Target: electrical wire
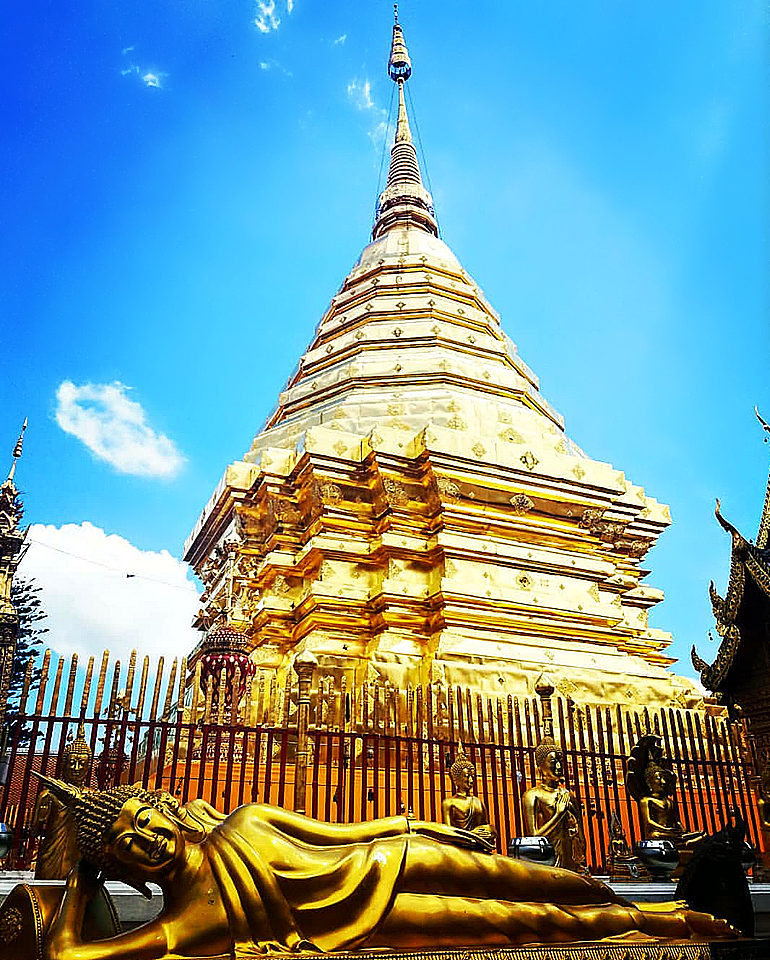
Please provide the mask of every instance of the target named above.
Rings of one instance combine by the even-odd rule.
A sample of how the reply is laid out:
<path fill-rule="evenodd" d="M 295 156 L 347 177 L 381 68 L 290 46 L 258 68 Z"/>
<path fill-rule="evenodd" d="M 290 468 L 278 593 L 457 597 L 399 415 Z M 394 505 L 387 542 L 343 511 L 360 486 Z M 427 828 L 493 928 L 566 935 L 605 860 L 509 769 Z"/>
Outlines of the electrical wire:
<path fill-rule="evenodd" d="M 422 162 L 422 166 L 427 182 L 429 191 L 433 197 L 433 190 L 427 160 L 422 141 L 421 134 L 414 101 L 409 85 L 405 84 L 409 110 L 414 122 Z M 437 225 L 439 225 L 438 216 L 434 210 L 434 215 Z"/>
<path fill-rule="evenodd" d="M 82 556 L 33 538 L 28 538 L 26 542 L 37 545 L 56 552 L 91 564 L 121 575 L 127 579 L 139 579 L 147 581 L 177 589 L 188 591 L 189 587 L 178 584 L 176 584 L 138 573 L 130 573 L 123 570 L 91 558 Z M 195 586 L 191 582 L 189 586 Z"/>
<path fill-rule="evenodd" d="M 387 114 L 387 118 L 386 129 L 383 138 L 380 167 L 378 172 L 377 191 L 377 197 L 381 193 L 382 187 L 382 176 L 387 145 L 389 139 L 388 132 L 392 124 L 392 114 L 395 85 L 391 85 L 391 92 Z"/>

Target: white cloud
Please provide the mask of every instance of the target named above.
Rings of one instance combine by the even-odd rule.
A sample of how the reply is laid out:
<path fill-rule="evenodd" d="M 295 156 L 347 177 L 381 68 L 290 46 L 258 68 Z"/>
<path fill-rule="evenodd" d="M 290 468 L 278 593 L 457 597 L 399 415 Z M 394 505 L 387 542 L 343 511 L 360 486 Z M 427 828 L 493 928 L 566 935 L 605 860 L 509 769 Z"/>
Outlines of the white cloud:
<path fill-rule="evenodd" d="M 369 113 L 372 119 L 372 125 L 366 133 L 376 146 L 380 146 L 387 134 L 388 127 L 387 118 L 387 111 L 379 107 L 372 96 L 371 83 L 368 79 L 362 80 L 355 78 L 348 83 L 346 90 L 348 99 L 359 111 Z"/>
<path fill-rule="evenodd" d="M 347 85 L 347 94 L 348 98 L 358 110 L 370 110 L 376 107 L 371 95 L 371 85 L 369 79 L 363 80 L 354 79 Z"/>
<path fill-rule="evenodd" d="M 278 28 L 280 24 L 280 18 L 276 13 L 276 7 L 275 0 L 257 0 L 257 13 L 254 22 L 259 31 L 263 33 L 268 33 Z"/>
<path fill-rule="evenodd" d="M 154 88 L 161 88 L 162 85 L 161 80 L 161 75 L 155 73 L 149 72 L 140 77 L 146 86 Z"/>
<path fill-rule="evenodd" d="M 287 0 L 287 11 L 290 15 L 292 13 L 294 6 L 294 0 Z"/>
<path fill-rule="evenodd" d="M 262 71 L 269 71 L 274 70 L 282 74 L 287 77 L 292 77 L 292 72 L 286 68 L 279 62 L 276 60 L 273 59 L 269 60 L 264 60 L 259 62 L 259 66 Z"/>
<path fill-rule="evenodd" d="M 198 641 L 200 635 L 189 626 L 198 606 L 198 591 L 187 577 L 188 566 L 164 550 L 159 552 L 141 550 L 122 537 L 109 534 L 89 522 L 60 526 L 32 524 L 28 536 L 29 548 L 19 568 L 20 576 L 34 579 L 42 589 L 41 600 L 47 616 L 45 642 L 57 653 L 67 657 L 76 652 L 82 661 L 92 654 L 99 658 L 104 648 L 125 664 L 132 648 L 155 659 L 160 655 L 168 659 L 186 655 Z"/>
<path fill-rule="evenodd" d="M 125 77 L 130 76 L 135 77 L 148 87 L 158 89 L 163 88 L 163 81 L 168 75 L 167 73 L 143 68 L 133 63 L 121 70 L 121 75 Z M 123 54 L 134 48 L 125 48 Z"/>
<path fill-rule="evenodd" d="M 342 34 L 337 38 L 333 41 L 333 45 L 343 45 L 347 38 L 347 34 Z"/>
<path fill-rule="evenodd" d="M 154 431 L 147 423 L 145 411 L 140 403 L 128 397 L 128 387 L 121 383 L 76 385 L 70 381 L 63 381 L 57 389 L 56 423 L 66 432 L 80 439 L 95 456 L 113 466 L 118 472 L 141 476 L 171 478 L 178 473 L 184 462 L 184 458 L 171 439 Z"/>

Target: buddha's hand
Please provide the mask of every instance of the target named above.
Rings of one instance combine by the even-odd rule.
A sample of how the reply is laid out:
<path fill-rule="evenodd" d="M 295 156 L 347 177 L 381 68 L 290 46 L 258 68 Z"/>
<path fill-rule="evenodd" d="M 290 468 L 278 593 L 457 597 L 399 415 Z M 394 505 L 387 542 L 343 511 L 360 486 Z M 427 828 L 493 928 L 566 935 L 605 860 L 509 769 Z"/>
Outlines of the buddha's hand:
<path fill-rule="evenodd" d="M 446 825 L 427 821 L 410 821 L 410 832 L 444 843 L 480 852 L 494 852 L 494 846 L 489 840 L 482 836 L 467 830 Z"/>
<path fill-rule="evenodd" d="M 67 890 L 79 897 L 89 900 L 95 897 L 102 885 L 102 881 L 98 871 L 93 865 L 84 860 L 80 860 L 71 869 L 67 878 Z"/>

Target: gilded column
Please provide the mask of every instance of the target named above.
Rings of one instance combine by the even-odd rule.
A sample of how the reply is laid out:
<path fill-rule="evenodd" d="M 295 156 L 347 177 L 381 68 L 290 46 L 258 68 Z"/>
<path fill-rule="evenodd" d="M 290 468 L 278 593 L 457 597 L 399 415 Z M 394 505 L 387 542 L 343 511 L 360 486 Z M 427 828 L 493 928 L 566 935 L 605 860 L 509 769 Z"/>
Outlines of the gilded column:
<path fill-rule="evenodd" d="M 310 702 L 310 689 L 313 675 L 318 663 L 317 659 L 311 652 L 306 650 L 295 658 L 293 666 L 299 680 L 298 701 L 298 726 L 295 768 L 295 794 L 294 811 L 300 813 L 305 814 L 306 781 L 307 771 L 309 710 Z"/>

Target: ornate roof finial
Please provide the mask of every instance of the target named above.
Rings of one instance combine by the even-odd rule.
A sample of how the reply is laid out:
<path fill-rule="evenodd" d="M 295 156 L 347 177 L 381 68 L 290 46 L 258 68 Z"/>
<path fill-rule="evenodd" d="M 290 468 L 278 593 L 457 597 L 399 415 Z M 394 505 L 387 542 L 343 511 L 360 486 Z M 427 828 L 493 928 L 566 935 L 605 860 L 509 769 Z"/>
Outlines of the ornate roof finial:
<path fill-rule="evenodd" d="M 763 418 L 760 414 L 757 406 L 755 405 L 754 411 L 757 418 L 766 433 L 770 434 L 770 424 L 766 421 Z M 767 442 L 767 438 L 765 438 L 765 442 Z"/>
<path fill-rule="evenodd" d="M 434 214 L 432 197 L 423 185 L 416 151 L 411 135 L 405 97 L 405 84 L 412 72 L 412 65 L 400 23 L 398 23 L 397 3 L 394 7 L 394 22 L 391 49 L 388 64 L 388 75 L 398 86 L 399 103 L 397 124 L 386 187 L 379 197 L 373 235 L 375 239 L 394 226 L 415 226 L 437 236 L 438 229 Z"/>
<path fill-rule="evenodd" d="M 23 443 L 23 436 L 28 424 L 28 418 L 25 417 L 21 430 L 13 451 L 13 461 L 8 475 L 7 482 L 12 482 L 15 474 L 16 465 L 18 460 L 22 455 Z"/>

